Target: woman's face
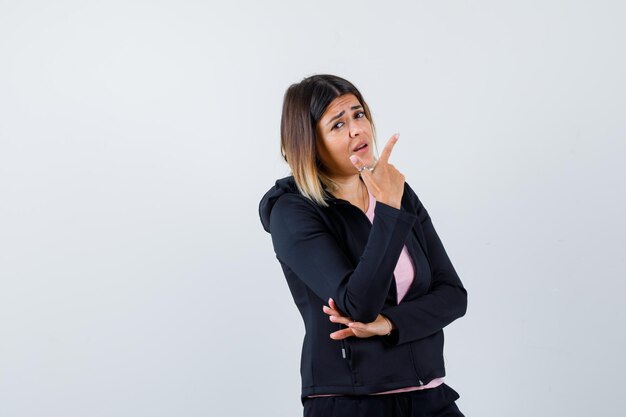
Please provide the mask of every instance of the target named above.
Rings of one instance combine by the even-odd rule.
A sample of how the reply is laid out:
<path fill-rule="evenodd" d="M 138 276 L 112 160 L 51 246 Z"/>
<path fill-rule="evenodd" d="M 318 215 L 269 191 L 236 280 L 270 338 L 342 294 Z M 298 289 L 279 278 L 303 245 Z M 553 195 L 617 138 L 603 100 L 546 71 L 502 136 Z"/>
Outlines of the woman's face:
<path fill-rule="evenodd" d="M 350 155 L 356 155 L 362 159 L 366 166 L 371 166 L 375 163 L 374 152 L 373 133 L 371 123 L 366 117 L 363 107 L 354 94 L 345 94 L 334 99 L 327 108 L 317 125 L 317 142 L 318 156 L 326 168 L 328 176 L 347 176 L 357 174 L 357 170 L 349 159 Z"/>

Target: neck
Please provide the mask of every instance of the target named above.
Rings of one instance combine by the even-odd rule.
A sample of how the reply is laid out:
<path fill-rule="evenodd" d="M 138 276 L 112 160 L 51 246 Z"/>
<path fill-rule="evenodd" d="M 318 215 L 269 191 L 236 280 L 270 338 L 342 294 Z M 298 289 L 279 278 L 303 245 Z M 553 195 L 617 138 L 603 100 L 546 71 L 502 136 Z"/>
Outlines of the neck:
<path fill-rule="evenodd" d="M 356 206 L 365 212 L 367 209 L 369 198 L 365 184 L 361 180 L 359 175 L 354 175 L 354 176 L 338 178 L 333 178 L 333 181 L 337 184 L 338 188 L 333 193 L 336 197 L 347 201 Z"/>

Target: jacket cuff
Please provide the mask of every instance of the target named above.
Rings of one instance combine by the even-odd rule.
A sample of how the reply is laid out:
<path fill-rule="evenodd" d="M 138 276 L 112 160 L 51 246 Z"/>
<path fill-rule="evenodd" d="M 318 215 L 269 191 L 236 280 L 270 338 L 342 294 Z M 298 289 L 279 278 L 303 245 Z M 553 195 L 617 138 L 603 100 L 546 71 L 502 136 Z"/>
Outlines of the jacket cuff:
<path fill-rule="evenodd" d="M 375 207 L 374 214 L 375 212 L 375 217 L 380 215 L 388 217 L 394 218 L 407 224 L 411 226 L 414 224 L 417 219 L 417 215 L 408 211 L 402 209 L 397 209 L 384 203 L 378 202 L 377 200 Z"/>
<path fill-rule="evenodd" d="M 388 309 L 382 309 L 381 314 L 389 319 L 393 323 L 395 327 L 392 331 L 390 335 L 385 337 L 384 340 L 385 343 L 390 346 L 400 344 L 405 342 L 401 340 L 401 328 L 404 324 L 401 319 Z"/>

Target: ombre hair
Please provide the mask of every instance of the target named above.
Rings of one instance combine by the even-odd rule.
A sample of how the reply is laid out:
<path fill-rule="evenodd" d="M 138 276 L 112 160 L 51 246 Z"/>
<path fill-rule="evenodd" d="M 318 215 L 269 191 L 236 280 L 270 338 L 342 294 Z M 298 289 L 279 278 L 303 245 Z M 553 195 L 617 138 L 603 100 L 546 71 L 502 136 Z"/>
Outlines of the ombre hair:
<path fill-rule="evenodd" d="M 317 145 L 317 125 L 325 111 L 333 100 L 346 94 L 353 94 L 362 106 L 366 117 L 369 121 L 374 132 L 374 124 L 367 104 L 358 90 L 353 84 L 346 80 L 336 76 L 325 74 L 321 74 L 308 77 L 297 83 L 290 86 L 285 93 L 281 121 L 281 154 L 290 167 L 298 189 L 302 195 L 322 206 L 329 206 L 325 200 L 327 196 L 326 190 L 332 191 L 337 188 L 336 183 L 330 178 L 318 156 Z"/>

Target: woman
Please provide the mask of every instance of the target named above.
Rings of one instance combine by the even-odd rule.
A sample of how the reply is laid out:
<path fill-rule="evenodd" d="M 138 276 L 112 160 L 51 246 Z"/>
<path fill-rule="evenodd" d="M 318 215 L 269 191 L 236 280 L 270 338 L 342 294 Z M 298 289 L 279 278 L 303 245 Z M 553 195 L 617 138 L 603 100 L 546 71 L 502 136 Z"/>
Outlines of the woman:
<path fill-rule="evenodd" d="M 264 227 L 271 235 L 275 251 L 305 325 L 301 363 L 302 395 L 305 416 L 463 416 L 455 404 L 458 394 L 444 383 L 443 328 L 466 313 L 467 294 L 445 251 L 426 210 L 401 173 L 388 162 L 399 135 L 393 135 L 376 160 L 374 127 L 368 106 L 359 91 L 348 81 L 332 75 L 314 75 L 288 88 L 284 100 L 281 127 L 281 150 L 294 175 L 278 180 L 260 202 L 260 216 Z"/>

